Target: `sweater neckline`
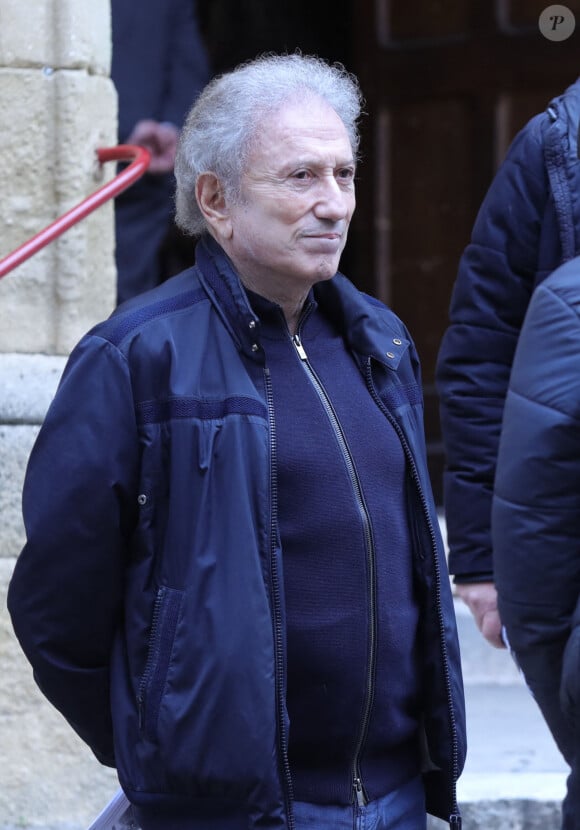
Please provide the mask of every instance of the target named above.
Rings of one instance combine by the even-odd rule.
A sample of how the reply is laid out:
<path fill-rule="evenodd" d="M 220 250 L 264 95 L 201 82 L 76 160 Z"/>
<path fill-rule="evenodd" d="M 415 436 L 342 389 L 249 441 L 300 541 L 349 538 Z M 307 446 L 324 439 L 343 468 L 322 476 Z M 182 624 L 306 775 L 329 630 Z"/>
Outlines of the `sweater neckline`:
<path fill-rule="evenodd" d="M 258 318 L 260 330 L 260 336 L 268 340 L 284 340 L 290 338 L 290 332 L 281 306 L 278 304 L 249 289 L 245 289 L 249 304 Z M 314 335 L 320 328 L 318 304 L 311 288 L 306 299 L 300 317 L 298 330 L 307 325 L 309 336 Z"/>

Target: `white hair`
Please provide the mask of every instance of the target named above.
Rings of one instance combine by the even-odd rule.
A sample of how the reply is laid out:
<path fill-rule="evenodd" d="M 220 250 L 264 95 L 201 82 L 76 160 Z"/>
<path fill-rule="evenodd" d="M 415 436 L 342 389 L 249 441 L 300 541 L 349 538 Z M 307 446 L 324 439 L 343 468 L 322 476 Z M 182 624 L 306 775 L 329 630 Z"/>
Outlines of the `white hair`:
<path fill-rule="evenodd" d="M 240 185 L 252 139 L 264 118 L 292 99 L 302 100 L 309 95 L 322 99 L 333 108 L 345 126 L 355 158 L 358 154 L 359 136 L 357 122 L 361 114 L 362 96 L 357 79 L 338 63 L 331 65 L 317 57 L 295 53 L 288 55 L 264 55 L 242 65 L 232 71 L 213 79 L 206 87 L 190 110 L 181 134 L 175 165 L 176 187 L 176 222 L 181 229 L 191 235 L 198 235 L 206 231 L 206 223 L 197 203 L 195 192 L 198 176 L 204 172 L 212 172 L 219 178 L 227 198 L 239 199 Z"/>

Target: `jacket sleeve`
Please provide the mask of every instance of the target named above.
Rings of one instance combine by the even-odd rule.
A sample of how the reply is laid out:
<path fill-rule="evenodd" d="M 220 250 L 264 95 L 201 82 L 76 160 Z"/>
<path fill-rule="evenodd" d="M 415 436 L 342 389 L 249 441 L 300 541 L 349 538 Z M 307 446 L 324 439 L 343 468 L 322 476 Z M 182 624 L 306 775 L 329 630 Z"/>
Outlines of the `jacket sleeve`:
<path fill-rule="evenodd" d="M 109 697 L 109 659 L 114 636 L 121 622 L 128 541 L 134 514 L 138 446 L 129 372 L 124 357 L 107 341 L 88 335 L 74 350 L 33 449 L 27 470 L 22 501 L 27 543 L 17 561 L 9 588 L 8 605 L 16 635 L 32 666 L 38 686 L 104 764 L 115 765 Z"/>
<path fill-rule="evenodd" d="M 569 636 L 571 620 L 580 592 L 580 373 L 577 366 L 580 349 L 580 323 L 577 312 L 543 283 L 534 293 L 517 349 L 504 412 L 504 422 L 499 448 L 492 514 L 492 533 L 495 573 L 500 613 L 512 647 L 537 701 L 564 755 L 570 759 L 570 729 L 564 722 L 559 699 L 563 654 Z"/>
<path fill-rule="evenodd" d="M 491 498 L 502 412 L 514 350 L 535 280 L 542 224 L 549 196 L 549 186 L 544 164 L 541 129 L 547 117 L 541 114 L 531 121 L 515 139 L 483 202 L 474 226 L 471 241 L 461 257 L 450 307 L 450 325 L 443 337 L 436 369 L 436 381 L 440 400 L 441 426 L 446 455 L 444 497 L 450 557 L 448 566 L 458 582 L 492 578 L 492 559 L 490 537 Z"/>

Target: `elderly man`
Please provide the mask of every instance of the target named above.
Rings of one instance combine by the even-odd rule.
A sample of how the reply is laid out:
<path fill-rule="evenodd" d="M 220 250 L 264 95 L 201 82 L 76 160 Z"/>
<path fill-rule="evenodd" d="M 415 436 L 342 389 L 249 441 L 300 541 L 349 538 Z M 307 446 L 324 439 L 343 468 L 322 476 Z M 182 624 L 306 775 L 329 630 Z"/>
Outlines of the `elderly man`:
<path fill-rule="evenodd" d="M 391 311 L 357 291 L 337 270 L 353 210 L 361 91 L 345 69 L 299 55 L 263 57 L 211 82 L 193 107 L 182 135 L 176 166 L 178 223 L 199 239 L 195 267 L 129 303 L 89 333 L 75 348 L 30 460 L 24 495 L 27 541 L 11 581 L 9 603 L 15 628 L 41 688 L 103 762 L 117 767 L 120 780 L 143 830 L 276 830 L 367 827 L 420 830 L 429 811 L 460 827 L 455 788 L 465 753 L 462 681 L 449 583 L 425 462 L 419 368 L 407 331 Z"/>

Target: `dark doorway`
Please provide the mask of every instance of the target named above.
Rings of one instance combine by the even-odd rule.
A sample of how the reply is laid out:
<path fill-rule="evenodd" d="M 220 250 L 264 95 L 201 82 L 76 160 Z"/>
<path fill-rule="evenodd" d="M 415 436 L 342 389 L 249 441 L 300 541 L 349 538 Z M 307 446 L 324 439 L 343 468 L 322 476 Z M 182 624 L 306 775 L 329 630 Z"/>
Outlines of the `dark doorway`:
<path fill-rule="evenodd" d="M 357 6 L 352 0 L 279 0 L 272 2 L 265 0 L 198 0 L 200 22 L 205 33 L 213 67 L 216 73 L 225 71 L 244 61 L 264 52 L 291 52 L 299 49 L 306 54 L 316 54 L 330 61 L 341 61 L 353 71 L 355 67 L 349 66 L 354 45 L 353 34 L 353 19 Z"/>
<path fill-rule="evenodd" d="M 361 287 L 387 302 L 405 320 L 417 344 L 422 363 L 426 410 L 426 428 L 431 474 L 437 499 L 440 503 L 443 460 L 437 402 L 433 381 L 436 356 L 447 321 L 448 304 L 460 254 L 467 243 L 479 204 L 512 138 L 525 122 L 579 76 L 580 10 L 576 9 L 578 29 L 567 41 L 554 42 L 542 37 L 537 19 L 548 3 L 536 0 L 361 0 L 357 5 L 353 62 L 367 98 L 369 115 L 365 128 L 366 161 L 361 177 L 353 238 L 356 254 L 356 271 Z"/>

